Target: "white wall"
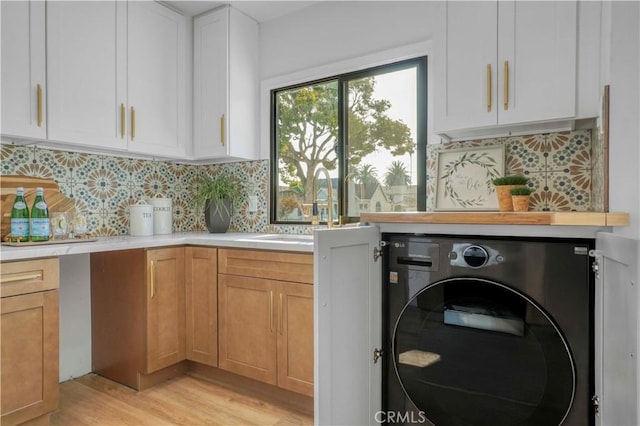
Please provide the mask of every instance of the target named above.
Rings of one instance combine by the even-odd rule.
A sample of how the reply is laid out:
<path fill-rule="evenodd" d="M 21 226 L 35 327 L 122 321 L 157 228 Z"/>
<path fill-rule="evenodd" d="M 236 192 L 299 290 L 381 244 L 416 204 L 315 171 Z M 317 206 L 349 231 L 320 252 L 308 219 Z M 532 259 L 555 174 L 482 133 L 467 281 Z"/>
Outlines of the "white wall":
<path fill-rule="evenodd" d="M 435 2 L 425 1 L 404 2 L 400 1 L 370 1 L 366 2 L 332 1 L 320 3 L 277 19 L 266 22 L 260 25 L 261 79 L 269 78 L 348 59 L 431 39 L 433 25 L 432 19 Z"/>
<path fill-rule="evenodd" d="M 630 227 L 616 228 L 615 233 L 632 238 L 640 238 L 640 60 L 640 23 L 639 2 L 621 2 L 617 1 L 604 5 L 606 15 L 610 13 L 610 42 L 603 48 L 605 69 L 603 73 L 604 84 L 610 84 L 610 211 L 628 211 L 632 217 Z M 605 33 L 605 40 L 609 37 Z"/>
<path fill-rule="evenodd" d="M 60 256 L 59 320 L 60 332 L 59 338 L 60 344 L 59 377 L 60 382 L 84 375 L 91 372 L 91 313 L 90 290 L 90 258 L 88 254 Z"/>

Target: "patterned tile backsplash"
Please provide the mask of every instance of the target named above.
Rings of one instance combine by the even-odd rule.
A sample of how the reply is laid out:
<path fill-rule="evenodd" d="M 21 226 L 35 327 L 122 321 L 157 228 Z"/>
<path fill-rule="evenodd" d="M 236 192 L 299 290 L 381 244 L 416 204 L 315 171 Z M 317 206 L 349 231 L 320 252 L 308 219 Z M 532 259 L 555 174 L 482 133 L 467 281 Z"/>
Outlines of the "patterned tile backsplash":
<path fill-rule="evenodd" d="M 90 229 L 94 235 L 126 235 L 129 229 L 128 206 L 137 202 L 160 194 L 173 200 L 173 232 L 205 231 L 203 213 L 197 211 L 191 200 L 195 180 L 201 175 L 232 174 L 244 183 L 244 192 L 233 215 L 230 228 L 234 232 L 309 233 L 312 228 L 302 225 L 269 225 L 268 199 L 269 189 L 269 164 L 267 160 L 207 165 L 191 165 L 44 149 L 39 147 L 13 145 L 4 140 L 1 149 L 1 174 L 19 174 L 56 180 L 63 194 L 76 200 L 77 209 L 88 212 Z M 438 150 L 477 146 L 506 145 L 506 174 L 523 174 L 530 178 L 529 185 L 533 190 L 533 210 L 574 210 L 579 211 L 602 210 L 592 199 L 602 199 L 601 189 L 592 187 L 592 157 L 591 130 L 467 141 L 427 146 L 427 210 L 433 210 L 435 187 L 436 154 Z M 249 198 L 252 194 L 258 197 L 258 212 L 249 213 Z"/>
<path fill-rule="evenodd" d="M 579 130 L 577 131 L 519 136 L 429 145 L 427 149 L 427 210 L 433 210 L 436 184 L 436 159 L 438 150 L 457 149 L 465 147 L 505 146 L 505 175 L 521 174 L 530 179 L 528 185 L 533 191 L 531 201 L 531 211 L 583 211 L 602 210 L 602 207 L 595 208 L 592 199 L 600 197 L 601 188 L 592 188 L 592 153 L 591 130 Z"/>

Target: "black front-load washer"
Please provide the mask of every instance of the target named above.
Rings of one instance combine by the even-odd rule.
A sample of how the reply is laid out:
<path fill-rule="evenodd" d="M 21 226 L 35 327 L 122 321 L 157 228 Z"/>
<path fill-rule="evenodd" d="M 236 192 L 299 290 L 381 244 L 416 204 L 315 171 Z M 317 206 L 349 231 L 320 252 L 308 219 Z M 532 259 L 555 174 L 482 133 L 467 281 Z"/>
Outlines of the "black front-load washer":
<path fill-rule="evenodd" d="M 591 398 L 593 392 L 593 275 L 590 269 L 589 250 L 593 248 L 593 240 L 428 236 L 385 234 L 382 239 L 389 242 L 383 276 L 383 322 L 384 326 L 383 387 L 383 410 L 376 415 L 379 422 L 390 424 L 433 424 L 437 426 L 522 426 L 593 425 L 594 419 Z"/>

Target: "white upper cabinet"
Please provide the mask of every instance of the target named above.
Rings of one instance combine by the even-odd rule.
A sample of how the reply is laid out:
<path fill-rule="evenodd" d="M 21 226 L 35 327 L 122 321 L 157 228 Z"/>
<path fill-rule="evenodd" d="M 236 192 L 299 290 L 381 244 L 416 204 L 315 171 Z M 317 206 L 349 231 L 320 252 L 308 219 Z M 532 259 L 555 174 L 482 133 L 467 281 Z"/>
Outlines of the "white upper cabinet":
<path fill-rule="evenodd" d="M 128 1 L 128 82 L 129 151 L 173 157 L 185 157 L 187 104 L 185 44 L 186 21 L 183 15 L 178 14 L 156 2 Z"/>
<path fill-rule="evenodd" d="M 70 2 L 54 1 L 47 4 L 47 57 L 49 88 L 49 140 L 112 149 L 126 150 L 128 141 L 125 132 L 127 123 L 121 121 L 120 106 L 127 103 L 126 54 L 126 3 L 114 1 L 104 2 Z"/>
<path fill-rule="evenodd" d="M 193 155 L 194 159 L 234 158 L 253 159 L 257 157 L 258 142 L 257 127 L 258 87 L 258 25 L 252 19 L 230 7 L 224 7 L 194 19 L 194 126 Z"/>
<path fill-rule="evenodd" d="M 536 122 L 547 122 L 570 119 L 576 116 L 577 3 L 564 1 L 532 2 L 502 1 L 498 2 L 453 2 L 442 3 L 438 9 L 437 26 L 434 33 L 434 128 L 437 133 L 455 137 L 461 131 Z"/>
<path fill-rule="evenodd" d="M 155 2 L 56 2 L 47 2 L 47 57 L 49 88 L 49 139 L 53 141 L 167 157 L 185 158 L 186 114 L 186 65 L 185 52 L 186 22 L 184 17 Z"/>
<path fill-rule="evenodd" d="M 0 1 L 1 13 L 1 77 L 2 109 L 0 130 L 3 135 L 42 139 L 46 138 L 46 113 L 45 36 L 45 1 Z"/>

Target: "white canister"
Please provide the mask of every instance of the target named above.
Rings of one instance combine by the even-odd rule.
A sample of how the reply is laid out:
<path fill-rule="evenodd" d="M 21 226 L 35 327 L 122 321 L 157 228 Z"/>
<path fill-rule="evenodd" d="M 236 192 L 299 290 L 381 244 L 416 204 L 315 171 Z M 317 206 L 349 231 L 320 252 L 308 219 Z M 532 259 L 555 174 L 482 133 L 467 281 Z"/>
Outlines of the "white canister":
<path fill-rule="evenodd" d="M 153 207 L 153 232 L 155 235 L 164 234 L 172 234 L 172 200 L 169 198 L 164 198 L 159 194 L 155 197 L 150 199 L 149 202 Z"/>
<path fill-rule="evenodd" d="M 152 236 L 154 229 L 153 206 L 141 200 L 137 204 L 129 205 L 130 236 Z"/>

